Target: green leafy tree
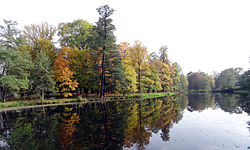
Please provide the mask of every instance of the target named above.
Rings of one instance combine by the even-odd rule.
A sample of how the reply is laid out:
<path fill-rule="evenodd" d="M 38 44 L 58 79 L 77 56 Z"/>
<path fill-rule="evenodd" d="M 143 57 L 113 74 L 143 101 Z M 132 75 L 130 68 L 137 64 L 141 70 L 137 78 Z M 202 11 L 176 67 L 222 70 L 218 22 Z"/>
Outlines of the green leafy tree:
<path fill-rule="evenodd" d="M 29 71 L 31 67 L 32 69 L 32 64 L 30 55 L 24 50 L 23 46 L 24 42 L 23 38 L 20 34 L 20 31 L 16 29 L 17 22 L 10 21 L 4 20 L 5 26 L 0 25 L 0 68 L 1 72 L 0 77 L 0 84 L 1 96 L 3 103 L 5 99 L 7 93 L 15 94 L 22 89 L 28 89 L 29 81 L 28 76 L 29 78 Z"/>
<path fill-rule="evenodd" d="M 218 90 L 232 89 L 236 88 L 240 75 L 240 72 L 243 70 L 240 68 L 228 68 L 230 69 L 226 69 L 221 72 L 215 80 L 215 85 Z"/>
<path fill-rule="evenodd" d="M 33 61 L 39 52 L 40 54 L 40 51 L 45 51 L 46 53 L 49 57 L 52 62 L 55 60 L 56 56 L 56 50 L 55 46 L 53 42 L 53 38 L 56 32 L 56 28 L 49 24 L 45 22 L 39 25 L 32 24 L 28 26 L 25 26 L 24 29 L 23 34 L 24 32 L 24 36 L 28 44 L 26 47 L 26 48 L 30 53 L 31 54 Z"/>
<path fill-rule="evenodd" d="M 154 52 L 153 52 L 151 53 L 150 54 L 150 61 L 153 62 L 157 60 L 158 58 L 159 60 L 159 56 Z"/>
<path fill-rule="evenodd" d="M 34 93 L 39 94 L 41 97 L 43 101 L 45 93 L 46 92 L 54 92 L 55 82 L 53 78 L 53 69 L 51 64 L 52 64 L 49 58 L 44 51 L 40 51 L 40 52 L 37 56 L 34 63 L 34 68 L 32 71 L 32 91 L 34 91 Z"/>
<path fill-rule="evenodd" d="M 182 92 L 186 93 L 188 90 L 188 82 L 187 78 L 184 74 L 180 74 L 180 87 L 179 87 Z"/>
<path fill-rule="evenodd" d="M 58 36 L 60 37 L 59 41 L 60 41 L 61 46 L 65 46 L 73 48 L 76 47 L 79 49 L 92 49 L 93 47 L 93 37 L 94 39 L 93 30 L 93 25 L 84 20 L 79 19 L 69 23 L 63 23 L 59 24 L 58 29 Z"/>
<path fill-rule="evenodd" d="M 188 89 L 191 90 L 200 90 L 211 91 L 211 85 L 210 81 L 208 77 L 208 75 L 207 75 L 203 72 L 194 72 L 196 73 L 191 72 L 190 73 L 189 72 L 187 76 L 188 80 Z"/>
<path fill-rule="evenodd" d="M 250 90 L 250 70 L 249 70 L 245 72 L 240 76 L 239 82 L 242 89 L 245 89 Z"/>
<path fill-rule="evenodd" d="M 89 89 L 93 88 L 96 82 L 93 79 L 96 74 L 95 75 L 95 71 L 93 67 L 94 63 L 94 61 L 92 58 L 93 54 L 88 51 L 89 50 L 79 49 L 75 47 L 74 49 L 70 49 L 69 54 L 68 53 L 69 57 L 70 69 L 75 73 L 73 74 L 78 83 L 79 83 L 78 88 L 80 91 L 81 94 L 83 89 L 86 95 L 87 96 Z"/>

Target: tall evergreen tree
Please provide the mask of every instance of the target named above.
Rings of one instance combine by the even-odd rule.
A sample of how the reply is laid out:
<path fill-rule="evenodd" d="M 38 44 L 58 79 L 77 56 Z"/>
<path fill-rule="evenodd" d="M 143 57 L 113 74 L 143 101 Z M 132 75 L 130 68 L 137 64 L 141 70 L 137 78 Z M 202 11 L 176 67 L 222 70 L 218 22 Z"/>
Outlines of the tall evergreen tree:
<path fill-rule="evenodd" d="M 106 60 L 106 67 L 105 65 L 106 71 L 106 78 L 105 83 L 106 87 L 105 89 L 106 91 L 111 93 L 112 92 L 116 92 L 120 91 L 120 92 L 125 90 L 124 87 L 124 73 L 122 69 L 122 60 L 121 55 L 117 47 L 114 48 L 109 50 L 105 62 Z"/>
<path fill-rule="evenodd" d="M 98 44 L 101 48 L 102 47 L 102 62 L 101 68 L 102 72 L 101 77 L 101 85 L 100 98 L 106 97 L 105 96 L 105 76 L 106 67 L 105 67 L 107 62 L 105 61 L 108 59 L 106 59 L 109 50 L 114 49 L 115 37 L 113 33 L 115 29 L 115 27 L 112 23 L 112 19 L 109 17 L 113 14 L 114 10 L 107 5 L 105 5 L 98 8 L 97 9 L 98 12 L 100 16 L 98 22 L 96 23 L 97 25 L 95 31 L 96 29 L 97 37 Z"/>

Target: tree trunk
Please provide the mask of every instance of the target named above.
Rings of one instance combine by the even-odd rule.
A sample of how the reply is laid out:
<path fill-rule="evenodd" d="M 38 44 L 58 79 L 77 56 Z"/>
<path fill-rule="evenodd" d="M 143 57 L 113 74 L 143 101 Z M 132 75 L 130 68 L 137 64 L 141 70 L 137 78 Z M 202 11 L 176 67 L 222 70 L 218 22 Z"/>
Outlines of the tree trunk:
<path fill-rule="evenodd" d="M 138 72 L 138 92 L 141 93 L 141 83 L 140 85 L 141 82 L 140 80 L 141 76 L 140 72 L 141 73 L 140 67 L 139 65 Z"/>
<path fill-rule="evenodd" d="M 2 96 L 2 101 L 5 102 L 6 90 L 4 85 L 2 88 L 2 93 L 1 98 Z"/>
<path fill-rule="evenodd" d="M 42 98 L 41 101 L 43 105 L 44 95 L 44 90 L 42 90 Z"/>
<path fill-rule="evenodd" d="M 107 35 L 106 26 L 107 28 L 106 18 L 103 20 L 105 20 L 104 23 L 104 38 L 103 45 L 104 43 L 103 48 L 102 55 L 103 53 L 102 62 L 102 70 L 101 85 L 101 90 L 100 97 L 102 100 L 105 96 L 105 84 L 104 86 L 105 82 L 105 58 L 106 44 L 106 33 Z"/>
<path fill-rule="evenodd" d="M 104 91 L 104 86 L 105 72 L 105 62 L 104 64 L 105 58 L 105 54 L 104 53 L 105 47 L 104 45 L 103 50 L 102 65 L 102 70 L 101 83 L 101 87 L 100 98 L 104 98 L 104 94 L 105 96 Z"/>
<path fill-rule="evenodd" d="M 84 88 L 85 96 L 88 97 L 88 89 L 86 88 Z"/>
<path fill-rule="evenodd" d="M 5 86 L 3 84 L 2 88 L 1 92 L 3 93 L 1 93 L 2 101 L 5 102 Z M 6 68 L 3 68 L 3 70 L 1 76 L 5 76 L 4 75 Z"/>

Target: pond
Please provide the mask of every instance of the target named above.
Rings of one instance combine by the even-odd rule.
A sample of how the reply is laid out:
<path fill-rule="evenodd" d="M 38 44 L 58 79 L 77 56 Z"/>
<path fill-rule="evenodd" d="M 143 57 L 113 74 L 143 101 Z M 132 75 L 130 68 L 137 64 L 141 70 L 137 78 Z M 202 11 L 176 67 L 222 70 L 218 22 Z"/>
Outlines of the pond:
<path fill-rule="evenodd" d="M 202 94 L 191 94 L 187 96 L 183 96 L 169 97 L 157 99 L 137 100 L 115 101 L 103 103 L 95 103 L 74 105 L 70 105 L 28 109 L 4 112 L 0 113 L 0 149 L 36 150 L 63 149 L 67 150 L 90 149 L 149 149 L 158 150 L 162 149 L 181 150 L 216 150 L 250 149 L 250 133 L 249 129 L 250 125 L 250 101 L 249 97 L 242 95 L 214 94 L 207 93 Z"/>

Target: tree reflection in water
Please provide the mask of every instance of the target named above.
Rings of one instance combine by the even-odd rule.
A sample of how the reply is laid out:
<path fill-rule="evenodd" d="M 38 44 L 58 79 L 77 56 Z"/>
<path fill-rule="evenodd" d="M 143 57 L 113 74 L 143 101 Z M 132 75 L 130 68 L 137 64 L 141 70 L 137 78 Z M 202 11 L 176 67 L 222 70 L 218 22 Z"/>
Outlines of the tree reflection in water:
<path fill-rule="evenodd" d="M 215 108 L 218 107 L 227 112 L 233 113 L 250 112 L 250 101 L 248 96 L 213 95 L 210 93 L 206 94 L 191 95 L 182 97 L 179 96 L 160 99 L 136 100 L 118 101 L 114 102 L 96 103 L 52 107 L 48 107 L 43 109 L 26 109 L 22 111 L 13 111 L 0 113 L 0 148 L 3 149 L 60 149 L 70 150 L 83 149 L 121 149 L 125 148 L 144 149 L 150 144 L 150 140 L 154 133 L 159 134 L 162 140 L 166 142 L 170 140 L 170 129 L 182 119 L 185 107 L 190 111 L 201 111 L 209 107 Z"/>

